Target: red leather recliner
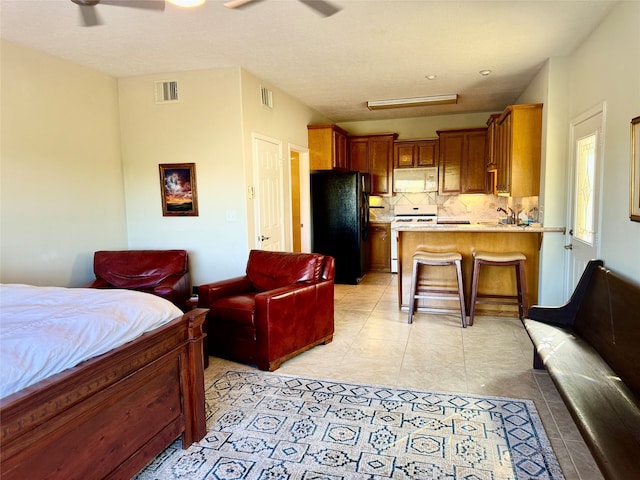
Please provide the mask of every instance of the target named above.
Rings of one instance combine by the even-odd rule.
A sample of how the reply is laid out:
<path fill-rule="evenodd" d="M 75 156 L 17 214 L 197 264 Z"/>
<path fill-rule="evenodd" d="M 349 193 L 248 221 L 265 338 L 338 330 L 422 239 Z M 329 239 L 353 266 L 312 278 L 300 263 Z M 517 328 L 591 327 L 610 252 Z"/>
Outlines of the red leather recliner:
<path fill-rule="evenodd" d="M 97 278 L 86 286 L 92 288 L 117 288 L 141 291 L 157 295 L 170 301 L 186 312 L 186 303 L 191 294 L 188 255 L 185 250 L 126 250 L 124 251 L 97 251 L 94 255 L 94 272 Z"/>
<path fill-rule="evenodd" d="M 251 250 L 244 276 L 198 286 L 199 306 L 210 310 L 207 315 L 210 354 L 244 363 L 254 364 L 261 370 L 275 371 L 286 360 L 321 343 L 325 344 L 332 341 L 334 329 L 334 283 L 335 267 L 333 257 L 315 254 Z"/>

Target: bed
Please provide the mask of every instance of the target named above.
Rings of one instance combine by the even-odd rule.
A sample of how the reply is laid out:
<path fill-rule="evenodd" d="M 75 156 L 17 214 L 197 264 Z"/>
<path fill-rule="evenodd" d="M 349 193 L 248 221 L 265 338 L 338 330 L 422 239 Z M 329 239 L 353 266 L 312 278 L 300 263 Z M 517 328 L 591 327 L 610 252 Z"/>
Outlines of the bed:
<path fill-rule="evenodd" d="M 17 285 L 0 285 L 0 370 L 2 389 L 0 401 L 0 475 L 2 479 L 129 479 L 179 436 L 184 449 L 206 434 L 203 371 L 202 327 L 207 309 L 195 309 L 184 314 L 165 300 L 146 293 L 118 290 L 71 289 Z M 62 344 L 63 361 L 52 360 L 49 353 L 42 354 L 42 335 L 53 323 L 54 331 L 43 335 L 53 346 Z M 131 317 L 132 304 L 139 304 L 148 316 L 154 317 L 149 324 L 136 317 L 133 326 L 122 327 L 124 317 Z M 79 339 L 71 336 L 74 326 L 66 320 L 77 315 L 90 325 Z M 16 380 L 16 371 L 22 376 L 21 369 L 10 368 L 16 361 L 15 355 L 22 355 L 19 366 L 35 364 L 36 373 Z M 98 350 L 81 353 L 88 335 L 98 338 Z M 108 319 L 106 295 L 115 294 L 115 320 Z M 25 353 L 16 353 L 14 346 L 23 342 L 33 347 Z M 104 332 L 95 334 L 96 324 L 115 323 Z M 58 297 L 71 294 L 76 304 L 65 298 L 63 306 L 57 305 Z M 160 302 L 159 313 L 147 305 L 148 300 L 154 303 Z M 58 367 L 50 371 L 41 366 L 57 363 Z M 131 339 L 121 334 L 121 330 L 132 330 Z M 120 337 L 119 345 L 110 344 L 113 337 Z M 26 336 L 31 329 L 33 337 Z M 30 357 L 43 356 L 44 360 Z"/>

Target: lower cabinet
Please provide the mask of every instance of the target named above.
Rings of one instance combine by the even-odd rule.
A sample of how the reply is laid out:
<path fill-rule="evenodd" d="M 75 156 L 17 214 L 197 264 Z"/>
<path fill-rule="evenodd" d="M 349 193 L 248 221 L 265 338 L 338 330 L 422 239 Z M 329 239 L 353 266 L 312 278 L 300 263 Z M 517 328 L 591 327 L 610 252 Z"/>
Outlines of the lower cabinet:
<path fill-rule="evenodd" d="M 387 272 L 391 272 L 391 234 L 390 223 L 379 223 L 371 222 L 369 228 L 369 240 L 368 238 L 370 271 Z"/>

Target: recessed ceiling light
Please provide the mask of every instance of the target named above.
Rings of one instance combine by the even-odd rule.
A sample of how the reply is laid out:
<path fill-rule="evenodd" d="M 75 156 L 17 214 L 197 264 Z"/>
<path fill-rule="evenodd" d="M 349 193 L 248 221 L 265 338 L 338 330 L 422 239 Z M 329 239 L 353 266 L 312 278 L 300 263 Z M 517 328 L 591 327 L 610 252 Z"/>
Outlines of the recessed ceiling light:
<path fill-rule="evenodd" d="M 367 101 L 367 107 L 371 110 L 390 108 L 409 107 L 444 104 L 453 104 L 457 103 L 457 94 L 448 94 L 444 95 L 436 95 L 428 96 L 385 100 L 371 101 Z"/>
<path fill-rule="evenodd" d="M 428 74 L 430 75 L 426 75 L 425 78 L 427 78 L 429 80 L 433 80 L 438 77 L 436 76 L 438 75 L 432 74 Z"/>
<path fill-rule="evenodd" d="M 480 75 L 484 76 L 488 76 L 493 72 L 490 70 L 487 69 L 479 71 Z"/>
<path fill-rule="evenodd" d="M 168 2 L 173 4 L 179 7 L 190 8 L 194 7 L 199 6 L 205 3 L 205 0 L 168 0 Z"/>

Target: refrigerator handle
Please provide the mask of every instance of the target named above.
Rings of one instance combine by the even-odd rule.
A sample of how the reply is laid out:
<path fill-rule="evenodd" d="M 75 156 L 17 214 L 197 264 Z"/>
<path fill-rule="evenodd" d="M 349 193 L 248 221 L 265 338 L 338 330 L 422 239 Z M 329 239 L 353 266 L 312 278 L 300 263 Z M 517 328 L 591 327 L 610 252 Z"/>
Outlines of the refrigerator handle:
<path fill-rule="evenodd" d="M 364 241 L 368 240 L 369 232 L 370 215 L 369 210 L 369 194 L 363 190 L 363 201 L 361 217 L 362 221 L 362 232 L 361 236 Z"/>

